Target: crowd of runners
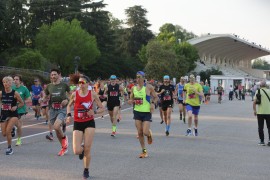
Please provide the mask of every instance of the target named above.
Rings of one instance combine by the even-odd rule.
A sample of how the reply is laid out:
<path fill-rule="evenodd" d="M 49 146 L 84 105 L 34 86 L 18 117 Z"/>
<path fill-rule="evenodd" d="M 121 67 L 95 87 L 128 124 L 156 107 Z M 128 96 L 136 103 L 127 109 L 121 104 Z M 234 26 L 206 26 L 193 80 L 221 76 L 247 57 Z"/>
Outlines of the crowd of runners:
<path fill-rule="evenodd" d="M 17 134 L 16 146 L 22 145 L 22 117 L 27 114 L 29 108 L 33 109 L 37 121 L 43 116 L 50 132 L 45 138 L 51 141 L 55 139 L 53 131 L 60 145 L 60 150 L 57 156 L 64 156 L 68 151 L 69 141 L 66 132 L 66 124 L 73 122 L 73 151 L 83 162 L 84 166 L 83 177 L 88 179 L 91 156 L 91 148 L 95 131 L 95 121 L 94 119 L 97 113 L 103 118 L 106 110 L 108 110 L 111 124 L 111 137 L 116 139 L 117 133 L 117 126 L 121 119 L 121 105 L 128 104 L 133 106 L 133 117 L 137 131 L 137 135 L 141 148 L 141 152 L 138 158 L 144 158 L 148 157 L 148 153 L 145 141 L 149 145 L 153 143 L 153 137 L 151 129 L 152 115 L 155 109 L 158 109 L 160 114 L 160 123 L 165 125 L 164 136 L 170 136 L 171 116 L 174 106 L 179 106 L 179 119 L 187 124 L 186 136 L 198 136 L 198 119 L 201 103 L 209 104 L 211 91 L 208 83 L 196 82 L 195 76 L 191 74 L 187 77 L 180 77 L 179 83 L 174 83 L 168 74 L 163 76 L 163 81 L 147 80 L 143 71 L 137 71 L 135 79 L 123 80 L 119 79 L 116 75 L 111 75 L 108 80 L 98 80 L 93 83 L 90 78 L 82 74 L 71 74 L 68 83 L 61 81 L 61 72 L 57 69 L 52 69 L 50 75 L 51 84 L 42 84 L 38 78 L 34 78 L 34 84 L 30 87 L 30 91 L 23 85 L 21 75 L 7 76 L 2 79 L 4 88 L 0 91 L 1 107 L 1 125 L 2 135 L 6 137 L 7 141 L 6 155 L 13 155 L 12 144 L 12 138 Z M 219 85 L 218 92 L 221 102 L 221 97 L 224 92 L 223 88 Z"/>

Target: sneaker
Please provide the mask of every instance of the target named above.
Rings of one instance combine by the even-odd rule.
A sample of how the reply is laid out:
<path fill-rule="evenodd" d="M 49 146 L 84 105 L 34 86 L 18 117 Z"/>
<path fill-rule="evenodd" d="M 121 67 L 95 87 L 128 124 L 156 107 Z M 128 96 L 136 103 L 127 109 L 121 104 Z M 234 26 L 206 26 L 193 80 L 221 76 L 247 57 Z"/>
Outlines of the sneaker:
<path fill-rule="evenodd" d="M 147 152 L 146 151 L 142 152 L 139 156 L 139 158 L 147 158 L 148 156 Z"/>
<path fill-rule="evenodd" d="M 18 137 L 17 139 L 16 146 L 21 146 L 22 145 L 21 138 Z"/>
<path fill-rule="evenodd" d="M 165 132 L 166 136 L 169 136 L 169 131 L 167 131 Z"/>
<path fill-rule="evenodd" d="M 6 155 L 12 155 L 13 153 L 13 152 L 12 148 L 7 148 L 6 151 Z"/>
<path fill-rule="evenodd" d="M 47 135 L 46 134 L 46 139 L 51 140 L 49 141 L 53 141 L 53 135 L 51 134 Z"/>
<path fill-rule="evenodd" d="M 58 156 L 62 156 L 68 152 L 68 149 L 66 148 L 62 148 L 58 154 Z"/>
<path fill-rule="evenodd" d="M 86 179 L 87 179 L 91 176 L 89 176 L 89 171 L 88 170 L 84 170 L 83 174 L 83 178 Z"/>
<path fill-rule="evenodd" d="M 147 141 L 149 145 L 152 144 L 153 140 L 152 136 L 152 132 L 149 128 L 149 136 L 147 136 Z"/>
<path fill-rule="evenodd" d="M 101 116 L 102 119 L 104 119 L 104 116 Z"/>
<path fill-rule="evenodd" d="M 120 121 L 120 119 L 117 119 L 118 124 Z"/>
<path fill-rule="evenodd" d="M 66 131 L 66 123 L 64 122 L 62 126 L 62 130 L 64 134 Z"/>
<path fill-rule="evenodd" d="M 63 148 L 67 149 L 68 145 L 68 137 L 66 135 L 64 139 L 62 139 L 61 145 L 62 143 L 62 148 Z"/>
<path fill-rule="evenodd" d="M 263 146 L 265 146 L 265 143 L 262 141 L 258 143 L 258 145 Z M 268 142 L 268 144 L 269 144 L 269 143 Z"/>
<path fill-rule="evenodd" d="M 48 125 L 48 120 L 47 121 L 46 119 L 45 124 Z"/>
<path fill-rule="evenodd" d="M 112 137 L 115 137 L 116 133 L 116 132 L 113 131 L 111 134 Z"/>
<path fill-rule="evenodd" d="M 82 153 L 80 155 L 79 153 L 79 158 L 81 161 L 84 157 L 84 145 L 82 144 L 81 146 L 83 149 Z"/>
<path fill-rule="evenodd" d="M 182 114 L 180 114 L 180 120 L 182 120 Z"/>
<path fill-rule="evenodd" d="M 14 137 L 15 137 L 16 133 L 16 131 L 15 127 L 13 127 L 11 132 L 11 136 Z"/>
<path fill-rule="evenodd" d="M 160 124 L 164 124 L 162 123 L 165 121 L 161 120 Z"/>
<path fill-rule="evenodd" d="M 194 127 L 194 136 L 198 136 L 198 129 L 195 129 Z"/>
<path fill-rule="evenodd" d="M 191 129 L 187 129 L 186 136 L 191 136 L 192 134 Z"/>

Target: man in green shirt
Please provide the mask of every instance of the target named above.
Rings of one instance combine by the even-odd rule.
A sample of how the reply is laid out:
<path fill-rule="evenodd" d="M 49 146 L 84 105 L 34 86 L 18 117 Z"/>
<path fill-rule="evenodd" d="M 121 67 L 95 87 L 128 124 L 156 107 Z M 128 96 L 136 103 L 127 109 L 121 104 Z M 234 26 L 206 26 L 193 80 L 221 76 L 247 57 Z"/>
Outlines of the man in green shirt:
<path fill-rule="evenodd" d="M 268 146 L 270 146 L 270 106 L 270 90 L 266 88 L 266 81 L 262 81 L 261 80 L 260 85 L 261 88 L 256 91 L 254 98 L 253 105 L 254 115 L 257 116 L 258 126 L 258 130 L 260 141 L 258 145 L 260 145 L 265 146 L 264 139 L 264 121 L 265 119 L 268 131 Z M 260 94 L 261 99 L 261 103 L 256 106 L 257 94 Z M 258 106 L 258 111 L 257 109 Z"/>
<path fill-rule="evenodd" d="M 14 84 L 16 85 L 12 86 L 13 91 L 14 90 L 17 91 L 20 95 L 22 99 L 24 102 L 24 106 L 18 108 L 18 112 L 19 118 L 18 122 L 15 126 L 17 127 L 17 134 L 18 138 L 17 139 L 16 146 L 20 146 L 22 144 L 21 140 L 22 130 L 22 120 L 21 118 L 22 116 L 27 114 L 27 109 L 26 104 L 31 102 L 31 96 L 29 91 L 26 87 L 21 84 L 22 83 L 22 79 L 21 75 L 15 75 L 13 76 Z"/>

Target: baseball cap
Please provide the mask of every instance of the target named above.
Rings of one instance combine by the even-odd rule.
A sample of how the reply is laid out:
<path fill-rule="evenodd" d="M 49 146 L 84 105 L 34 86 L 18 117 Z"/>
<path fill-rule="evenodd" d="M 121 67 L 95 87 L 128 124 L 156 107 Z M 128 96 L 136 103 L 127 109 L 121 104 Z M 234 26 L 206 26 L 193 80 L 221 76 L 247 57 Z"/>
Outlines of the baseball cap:
<path fill-rule="evenodd" d="M 195 79 L 195 77 L 192 73 L 189 77 L 191 79 Z"/>
<path fill-rule="evenodd" d="M 169 79 L 171 78 L 167 75 L 166 75 L 162 78 L 165 79 Z"/>
<path fill-rule="evenodd" d="M 145 73 L 143 71 L 139 71 L 135 74 L 140 75 L 143 77 L 145 76 Z"/>
<path fill-rule="evenodd" d="M 110 78 L 111 80 L 115 80 L 117 77 L 115 75 L 111 75 Z"/>

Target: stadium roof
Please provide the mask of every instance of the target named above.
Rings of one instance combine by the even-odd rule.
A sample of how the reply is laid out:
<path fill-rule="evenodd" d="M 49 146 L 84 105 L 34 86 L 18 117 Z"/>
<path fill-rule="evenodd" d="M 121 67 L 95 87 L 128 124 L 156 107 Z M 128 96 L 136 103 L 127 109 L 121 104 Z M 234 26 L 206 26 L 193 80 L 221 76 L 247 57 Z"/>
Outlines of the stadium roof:
<path fill-rule="evenodd" d="M 246 41 L 248 40 L 240 39 L 238 35 L 224 34 L 214 34 L 212 35 L 208 34 L 208 35 L 188 40 L 189 43 L 196 47 L 201 57 L 204 56 L 209 57 L 209 56 L 218 58 L 223 59 L 227 59 L 237 61 L 241 60 L 245 61 L 249 61 L 256 58 L 268 55 L 270 55 L 270 50 L 262 47 L 261 45 L 255 44 L 257 43 Z"/>

